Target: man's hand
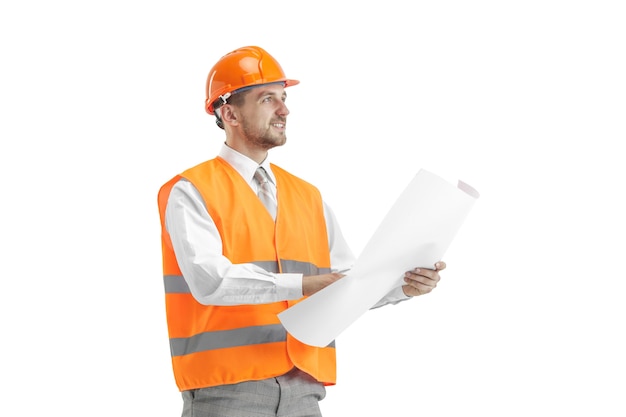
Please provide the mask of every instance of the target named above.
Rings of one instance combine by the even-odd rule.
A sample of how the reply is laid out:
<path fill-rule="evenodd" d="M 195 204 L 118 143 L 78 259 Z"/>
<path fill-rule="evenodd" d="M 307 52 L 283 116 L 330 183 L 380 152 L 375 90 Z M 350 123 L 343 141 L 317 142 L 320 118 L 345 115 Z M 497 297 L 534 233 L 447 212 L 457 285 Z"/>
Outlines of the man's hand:
<path fill-rule="evenodd" d="M 339 273 L 330 273 L 328 274 L 319 275 L 311 276 L 303 276 L 302 284 L 303 292 L 303 296 L 309 296 L 313 294 L 338 280 L 345 276 L 345 274 Z"/>
<path fill-rule="evenodd" d="M 440 271 L 446 268 L 446 264 L 440 261 L 435 264 L 435 269 L 417 268 L 414 269 L 405 273 L 404 280 L 407 284 L 402 287 L 405 294 L 410 297 L 422 295 L 429 293 L 436 287 L 440 279 L 439 272 Z"/>

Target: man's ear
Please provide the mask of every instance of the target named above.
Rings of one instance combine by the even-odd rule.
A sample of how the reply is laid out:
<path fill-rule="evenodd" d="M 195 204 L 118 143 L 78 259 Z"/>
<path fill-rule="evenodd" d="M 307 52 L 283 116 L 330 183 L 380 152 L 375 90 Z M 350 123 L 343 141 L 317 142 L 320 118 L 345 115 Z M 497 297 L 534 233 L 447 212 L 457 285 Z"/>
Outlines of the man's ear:
<path fill-rule="evenodd" d="M 223 122 L 234 126 L 238 124 L 239 116 L 237 110 L 234 106 L 228 104 L 224 104 L 220 109 Z"/>

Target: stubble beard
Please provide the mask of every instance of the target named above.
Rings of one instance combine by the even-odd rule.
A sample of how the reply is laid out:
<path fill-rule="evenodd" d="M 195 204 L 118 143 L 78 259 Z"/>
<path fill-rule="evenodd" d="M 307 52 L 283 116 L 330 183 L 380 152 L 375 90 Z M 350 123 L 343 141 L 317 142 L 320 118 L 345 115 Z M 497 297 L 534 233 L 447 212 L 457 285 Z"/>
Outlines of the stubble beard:
<path fill-rule="evenodd" d="M 246 123 L 243 123 L 243 131 L 248 141 L 258 147 L 267 150 L 271 149 L 275 147 L 284 145 L 287 139 L 285 132 L 280 133 L 272 132 L 271 127 L 270 127 L 264 131 L 262 131 L 251 126 Z"/>

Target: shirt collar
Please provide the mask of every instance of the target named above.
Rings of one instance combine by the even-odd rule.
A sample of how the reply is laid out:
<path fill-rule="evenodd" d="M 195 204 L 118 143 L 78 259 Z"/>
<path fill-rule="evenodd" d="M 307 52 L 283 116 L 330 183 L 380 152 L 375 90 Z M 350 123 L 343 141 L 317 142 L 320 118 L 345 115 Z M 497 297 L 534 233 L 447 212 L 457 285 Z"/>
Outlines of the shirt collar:
<path fill-rule="evenodd" d="M 270 167 L 269 156 L 259 165 L 253 160 L 230 147 L 224 143 L 219 153 L 220 157 L 225 160 L 251 185 L 254 181 L 254 176 L 256 169 L 260 166 L 264 168 L 273 183 L 276 184 L 276 179 Z"/>

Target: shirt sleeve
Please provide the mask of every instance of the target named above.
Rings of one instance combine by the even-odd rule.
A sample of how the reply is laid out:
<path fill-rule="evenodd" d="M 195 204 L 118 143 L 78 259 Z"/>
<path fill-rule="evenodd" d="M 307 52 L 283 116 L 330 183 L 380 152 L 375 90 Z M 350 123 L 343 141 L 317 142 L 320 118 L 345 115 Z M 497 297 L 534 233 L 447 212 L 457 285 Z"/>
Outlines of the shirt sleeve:
<path fill-rule="evenodd" d="M 203 305 L 223 305 L 260 304 L 293 299 L 302 298 L 302 273 L 270 273 L 251 263 L 241 264 L 234 264 L 222 254 L 222 244 L 219 232 L 213 220 L 209 214 L 198 191 L 189 181 L 181 179 L 172 189 L 169 197 L 165 215 L 166 227 L 171 239 L 175 255 L 180 268 L 194 298 Z"/>
<path fill-rule="evenodd" d="M 412 298 L 412 297 L 406 295 L 403 290 L 401 285 L 393 289 L 374 305 L 371 309 L 373 309 L 387 305 L 391 304 L 394 305 L 400 302 L 408 300 Z"/>
<path fill-rule="evenodd" d="M 324 213 L 327 229 L 330 253 L 331 269 L 332 272 L 346 271 L 352 268 L 356 259 L 345 239 L 341 231 L 341 229 L 334 213 L 330 206 L 324 202 Z"/>

